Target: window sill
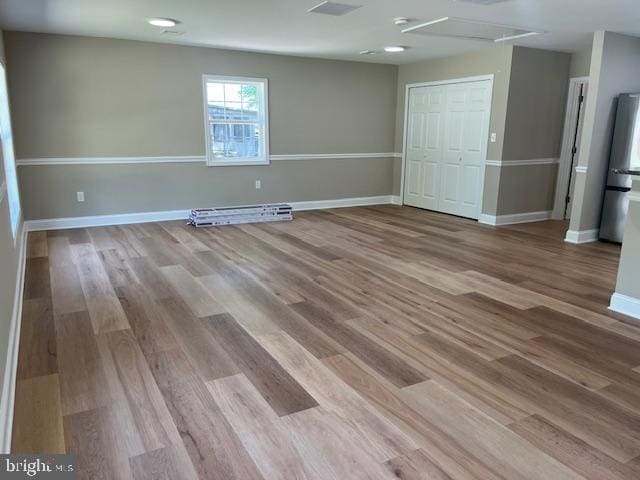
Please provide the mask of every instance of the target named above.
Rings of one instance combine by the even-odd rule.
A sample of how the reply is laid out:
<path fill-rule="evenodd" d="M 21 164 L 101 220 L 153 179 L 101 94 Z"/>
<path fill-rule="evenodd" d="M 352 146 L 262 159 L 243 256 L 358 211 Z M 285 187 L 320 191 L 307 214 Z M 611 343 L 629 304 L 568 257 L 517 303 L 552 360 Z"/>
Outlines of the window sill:
<path fill-rule="evenodd" d="M 239 158 L 235 159 L 214 160 L 208 159 L 207 162 L 207 166 L 262 166 L 269 165 L 270 161 L 268 157 L 267 158 L 261 159 L 252 158 L 250 159 L 243 159 Z"/>

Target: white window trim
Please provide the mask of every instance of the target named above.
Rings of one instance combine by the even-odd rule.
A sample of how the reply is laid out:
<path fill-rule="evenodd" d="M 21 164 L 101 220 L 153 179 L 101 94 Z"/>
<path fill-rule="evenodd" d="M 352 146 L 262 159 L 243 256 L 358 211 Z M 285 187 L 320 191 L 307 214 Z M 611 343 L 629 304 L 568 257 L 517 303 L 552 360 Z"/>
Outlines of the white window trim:
<path fill-rule="evenodd" d="M 14 242 L 14 248 L 17 243 L 22 217 L 22 206 L 21 202 L 19 182 L 17 174 L 17 162 L 14 151 L 12 151 L 12 165 L 7 165 L 8 161 L 5 154 L 2 155 L 4 178 L 2 179 L 4 188 L 3 198 L 6 195 L 9 213 L 8 218 Z M 9 125 L 9 134 L 11 137 L 11 142 L 13 145 L 13 136 L 11 126 L 11 110 L 9 100 L 8 82 L 6 72 L 6 64 L 0 60 L 2 71 L 0 74 L 0 81 L 4 82 L 4 87 L 7 99 L 7 110 Z M 11 194 L 11 189 L 10 185 L 15 180 L 15 199 Z M 1 139 L 0 142 L 0 149 L 3 148 Z M 12 211 L 17 206 L 17 211 Z M 0 131 L 0 138 L 2 135 L 2 131 Z"/>
<path fill-rule="evenodd" d="M 269 136 L 269 110 L 268 79 L 251 77 L 204 74 L 202 78 L 204 122 L 206 149 L 206 162 L 208 166 L 245 166 L 270 165 Z M 226 159 L 216 160 L 211 151 L 211 142 L 209 124 L 208 106 L 207 83 L 216 81 L 230 83 L 260 83 L 263 85 L 264 99 L 264 136 L 263 142 L 264 146 L 262 157 L 257 157 Z"/>

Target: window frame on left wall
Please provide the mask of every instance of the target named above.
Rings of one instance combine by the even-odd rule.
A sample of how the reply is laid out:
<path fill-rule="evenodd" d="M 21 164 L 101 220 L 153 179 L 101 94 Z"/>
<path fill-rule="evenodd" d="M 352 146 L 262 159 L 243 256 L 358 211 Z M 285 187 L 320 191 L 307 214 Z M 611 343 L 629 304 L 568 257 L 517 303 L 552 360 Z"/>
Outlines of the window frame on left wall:
<path fill-rule="evenodd" d="M 239 166 L 266 165 L 270 164 L 269 144 L 268 78 L 203 74 L 202 79 L 204 124 L 206 149 L 206 162 L 208 166 Z M 208 87 L 209 83 L 231 84 L 258 87 L 258 116 L 257 121 L 249 123 L 259 125 L 260 134 L 258 138 L 259 155 L 255 156 L 244 157 L 226 156 L 216 156 L 212 150 L 212 143 L 211 120 L 209 116 L 209 104 Z M 230 125 L 247 125 L 241 121 L 219 120 L 213 123 Z"/>
<path fill-rule="evenodd" d="M 6 197 L 8 204 L 10 228 L 13 236 L 14 246 L 18 236 L 18 232 L 22 216 L 22 209 L 21 205 L 13 140 L 11 124 L 11 117 L 10 106 L 5 64 L 0 60 L 0 81 L 3 85 L 0 85 L 0 118 L 0 141 L 2 150 L 4 178 L 0 178 L 0 182 L 4 185 L 5 190 L 4 195 Z M 4 199 L 0 194 L 0 205 Z"/>

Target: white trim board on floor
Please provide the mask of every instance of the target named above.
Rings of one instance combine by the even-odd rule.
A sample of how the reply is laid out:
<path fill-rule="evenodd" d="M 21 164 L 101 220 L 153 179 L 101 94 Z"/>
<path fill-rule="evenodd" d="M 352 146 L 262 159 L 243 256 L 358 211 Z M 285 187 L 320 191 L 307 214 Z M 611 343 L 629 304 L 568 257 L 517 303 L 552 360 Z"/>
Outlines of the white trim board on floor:
<path fill-rule="evenodd" d="M 611 298 L 609 309 L 613 311 L 627 315 L 635 318 L 640 320 L 640 299 L 638 299 L 621 294 L 617 293 L 614 293 Z"/>
<path fill-rule="evenodd" d="M 162 211 L 106 215 L 29 220 L 25 222 L 24 227 L 26 231 L 36 231 L 101 226 L 177 220 L 186 220 L 189 216 L 190 210 L 173 210 L 171 211 Z M 401 205 L 401 197 L 392 195 L 362 197 L 315 201 L 285 202 L 292 206 L 294 211 L 299 211 L 375 205 L 392 204 Z"/>
<path fill-rule="evenodd" d="M 27 229 L 23 226 L 20 236 L 20 244 L 18 254 L 18 265 L 16 279 L 16 287 L 9 333 L 9 340 L 0 401 L 0 453 L 9 453 L 11 448 L 12 431 L 15 395 L 21 321 L 25 273 Z"/>
<path fill-rule="evenodd" d="M 551 218 L 551 211 L 541 211 L 539 212 L 531 212 L 496 216 L 485 214 L 481 214 L 478 220 L 479 223 L 488 225 L 497 226 L 534 222 L 548 220 Z"/>
<path fill-rule="evenodd" d="M 568 230 L 566 234 L 565 242 L 575 244 L 582 244 L 595 242 L 599 240 L 599 229 L 591 229 L 593 230 L 578 231 Z"/>

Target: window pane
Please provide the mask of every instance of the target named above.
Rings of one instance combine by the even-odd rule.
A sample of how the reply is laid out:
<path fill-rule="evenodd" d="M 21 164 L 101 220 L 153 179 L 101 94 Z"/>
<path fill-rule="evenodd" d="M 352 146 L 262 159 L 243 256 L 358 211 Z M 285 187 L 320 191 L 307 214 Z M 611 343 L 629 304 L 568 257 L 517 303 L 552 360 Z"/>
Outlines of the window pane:
<path fill-rule="evenodd" d="M 215 102 L 208 102 L 209 120 L 220 120 L 224 119 L 225 112 L 224 111 L 224 102 L 215 101 Z"/>
<path fill-rule="evenodd" d="M 255 124 L 222 124 L 216 123 L 210 125 L 212 142 L 211 149 L 214 157 L 234 157 L 247 158 L 260 156 L 259 142 L 260 144 L 259 125 Z"/>
<path fill-rule="evenodd" d="M 259 115 L 258 114 L 258 107 L 257 103 L 252 103 L 242 102 L 242 119 L 249 122 L 258 122 Z"/>
<path fill-rule="evenodd" d="M 215 101 L 224 102 L 224 84 L 220 83 L 215 83 L 207 82 L 207 98 L 209 102 Z"/>
<path fill-rule="evenodd" d="M 240 102 L 225 102 L 225 116 L 226 120 L 231 120 L 238 121 L 242 118 L 241 114 L 242 110 Z"/>
<path fill-rule="evenodd" d="M 237 84 L 227 83 L 224 86 L 225 98 L 225 102 L 241 102 L 241 85 Z"/>
<path fill-rule="evenodd" d="M 4 66 L 0 63 L 0 141 L 2 144 L 2 154 L 4 162 L 4 169 L 10 220 L 12 233 L 15 239 L 16 232 L 21 210 L 16 170 L 12 135 L 5 72 Z"/>

